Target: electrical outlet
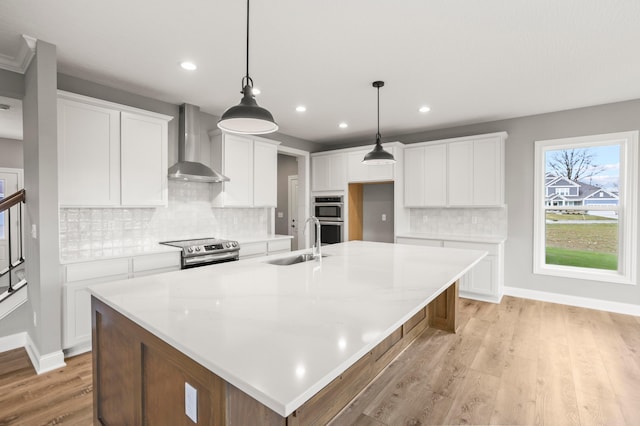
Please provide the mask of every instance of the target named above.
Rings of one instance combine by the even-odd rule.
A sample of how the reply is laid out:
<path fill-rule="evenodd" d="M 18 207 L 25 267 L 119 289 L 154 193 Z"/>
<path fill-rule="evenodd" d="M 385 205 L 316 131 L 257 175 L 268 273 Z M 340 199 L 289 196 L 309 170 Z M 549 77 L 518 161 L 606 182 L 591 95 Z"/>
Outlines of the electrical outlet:
<path fill-rule="evenodd" d="M 37 239 L 37 229 L 36 224 L 32 224 L 31 231 L 31 235 L 33 239 Z"/>
<path fill-rule="evenodd" d="M 185 382 L 185 414 L 195 423 L 197 423 L 197 389 L 192 386 L 187 382 Z"/>
<path fill-rule="evenodd" d="M 428 221 L 428 217 L 427 215 L 423 215 L 423 223 L 427 223 Z"/>
<path fill-rule="evenodd" d="M 283 218 L 284 216 L 283 212 L 277 212 L 277 217 L 279 218 Z"/>
<path fill-rule="evenodd" d="M 33 323 L 34 327 L 37 327 L 37 314 L 34 310 L 33 315 Z"/>
<path fill-rule="evenodd" d="M 387 216 L 386 214 L 382 214 L 381 219 L 383 222 L 387 220 Z"/>

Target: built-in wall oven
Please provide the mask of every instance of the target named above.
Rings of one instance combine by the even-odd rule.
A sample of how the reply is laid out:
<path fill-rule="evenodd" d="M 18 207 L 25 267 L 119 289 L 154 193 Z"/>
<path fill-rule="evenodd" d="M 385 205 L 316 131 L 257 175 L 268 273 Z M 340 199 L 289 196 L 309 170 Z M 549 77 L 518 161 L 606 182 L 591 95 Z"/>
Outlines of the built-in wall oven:
<path fill-rule="evenodd" d="M 342 196 L 319 196 L 314 198 L 314 210 L 315 216 L 319 219 L 321 227 L 321 241 L 322 245 L 339 243 L 344 241 L 344 219 L 343 217 L 344 205 Z"/>

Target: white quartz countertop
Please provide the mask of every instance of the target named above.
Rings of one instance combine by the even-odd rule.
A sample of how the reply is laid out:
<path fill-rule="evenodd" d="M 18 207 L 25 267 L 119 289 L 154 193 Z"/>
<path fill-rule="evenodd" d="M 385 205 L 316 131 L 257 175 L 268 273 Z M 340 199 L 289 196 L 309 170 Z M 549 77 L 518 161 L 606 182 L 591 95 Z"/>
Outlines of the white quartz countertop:
<path fill-rule="evenodd" d="M 396 234 L 396 238 L 428 239 L 431 240 L 457 241 L 464 242 L 472 242 L 485 243 L 498 244 L 506 241 L 506 237 L 494 235 L 489 236 L 475 235 L 445 234 L 432 234 L 424 233 L 411 232 L 407 233 Z"/>
<path fill-rule="evenodd" d="M 479 251 L 353 241 L 323 247 L 324 259 L 285 266 L 267 264 L 265 260 L 292 256 L 288 253 L 185 270 L 92 286 L 89 290 L 93 295 L 285 418 L 379 343 L 482 259 L 487 252 Z"/>

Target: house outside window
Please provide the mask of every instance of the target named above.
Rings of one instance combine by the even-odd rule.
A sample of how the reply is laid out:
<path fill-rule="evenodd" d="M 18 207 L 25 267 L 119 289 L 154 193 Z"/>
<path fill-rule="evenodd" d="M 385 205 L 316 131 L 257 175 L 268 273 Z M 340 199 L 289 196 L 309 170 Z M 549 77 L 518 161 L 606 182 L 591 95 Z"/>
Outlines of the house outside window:
<path fill-rule="evenodd" d="M 637 230 L 638 131 L 620 133 L 541 141 L 535 142 L 534 273 L 625 284 L 636 284 Z"/>

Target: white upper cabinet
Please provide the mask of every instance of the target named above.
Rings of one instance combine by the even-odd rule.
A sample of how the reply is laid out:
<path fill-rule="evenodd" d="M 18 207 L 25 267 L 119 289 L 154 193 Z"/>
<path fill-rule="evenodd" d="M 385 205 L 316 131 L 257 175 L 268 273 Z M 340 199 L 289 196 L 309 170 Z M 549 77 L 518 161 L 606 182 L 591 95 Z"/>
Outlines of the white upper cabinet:
<path fill-rule="evenodd" d="M 172 117 L 154 113 L 66 92 L 59 91 L 58 96 L 59 195 L 60 205 L 66 207 L 107 207 L 130 206 L 144 207 L 167 205 L 167 136 L 168 123 Z"/>
<path fill-rule="evenodd" d="M 337 191 L 344 190 L 346 185 L 346 163 L 345 154 L 341 153 L 333 154 L 312 155 L 311 160 L 312 184 L 312 191 Z"/>
<path fill-rule="evenodd" d="M 61 205 L 80 206 L 84 205 L 97 206 L 118 206 L 120 202 L 120 113 L 116 110 L 65 99 L 58 99 L 58 133 L 59 155 L 59 196 Z"/>
<path fill-rule="evenodd" d="M 362 161 L 366 154 L 370 152 L 373 147 L 372 145 L 366 149 L 357 151 L 349 152 L 347 155 L 347 172 L 348 182 L 365 182 L 388 181 L 394 180 L 394 173 L 395 165 L 391 164 L 387 165 L 371 165 L 363 164 Z M 396 155 L 394 147 L 385 147 L 385 150 L 391 152 L 394 156 Z"/>
<path fill-rule="evenodd" d="M 423 143 L 405 148 L 405 167 L 404 171 L 405 207 L 488 206 L 499 206 L 504 204 L 504 143 L 507 133 L 499 133 Z"/>
<path fill-rule="evenodd" d="M 447 201 L 447 163 L 446 159 L 447 147 L 444 143 L 430 146 L 408 147 L 404 150 L 405 160 L 404 164 L 405 170 L 405 206 L 411 207 L 415 206 L 419 207 L 430 206 L 445 206 Z"/>
<path fill-rule="evenodd" d="M 277 206 L 277 144 L 255 140 L 254 143 L 254 166 L 253 183 L 254 191 L 253 206 L 259 206 L 273 207 Z"/>
<path fill-rule="evenodd" d="M 131 206 L 155 206 L 166 205 L 168 192 L 167 183 L 167 156 L 168 148 L 167 121 L 149 116 L 127 112 L 121 112 L 121 199 L 122 205 Z"/>
<path fill-rule="evenodd" d="M 209 134 L 212 144 L 212 160 L 213 168 L 220 170 L 222 174 L 228 177 L 231 181 L 213 185 L 213 205 L 217 207 L 275 207 L 277 203 L 277 142 L 250 136 L 244 136 L 223 133 L 217 130 L 212 130 Z"/>

